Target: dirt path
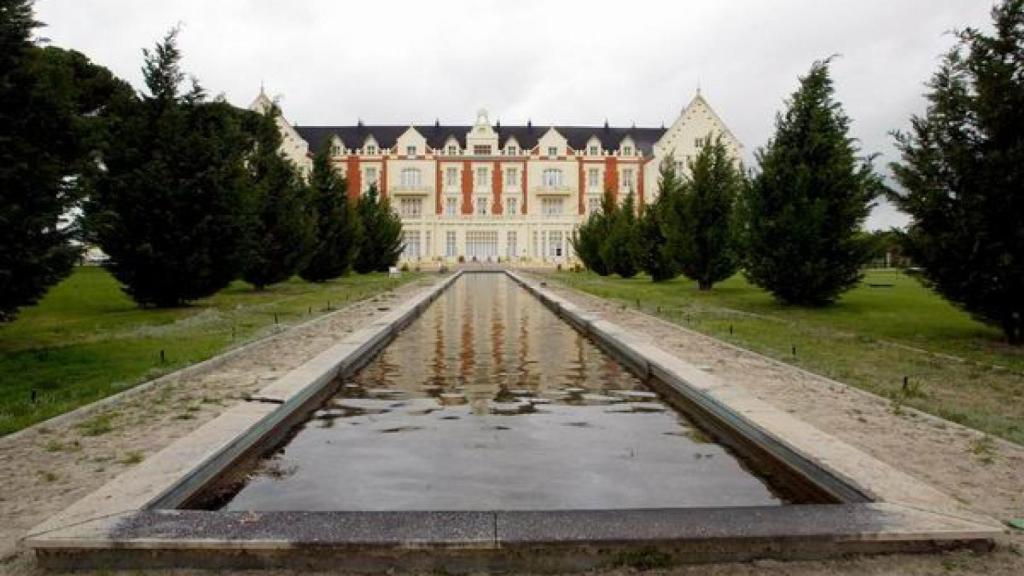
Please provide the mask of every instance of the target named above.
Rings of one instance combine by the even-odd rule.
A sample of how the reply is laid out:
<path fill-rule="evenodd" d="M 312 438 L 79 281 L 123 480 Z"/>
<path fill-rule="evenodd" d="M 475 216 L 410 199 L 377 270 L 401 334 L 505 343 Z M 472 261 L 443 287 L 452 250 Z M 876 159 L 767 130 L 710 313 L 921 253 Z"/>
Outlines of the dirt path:
<path fill-rule="evenodd" d="M 758 397 L 951 494 L 975 510 L 1003 520 L 1024 516 L 1024 447 L 984 439 L 981 434 L 906 411 L 896 412 L 889 401 L 853 390 L 643 314 L 597 298 L 553 284 L 548 286 L 584 307 L 655 341 L 658 345 L 723 378 L 753 390 Z M 305 360 L 377 312 L 378 300 L 353 305 L 348 312 L 334 316 L 328 325 L 296 330 L 284 338 L 229 362 L 214 372 L 133 398 L 113 407 L 113 431 L 90 438 L 77 422 L 12 443 L 0 441 L 0 548 L 8 559 L 0 565 L 0 573 L 38 574 L 29 554 L 14 552 L 13 541 L 26 529 L 101 485 L 131 464 L 137 454 L 145 457 L 216 415 L 236 399 Z M 984 574 L 988 576 L 1018 576 L 1024 573 L 1024 535 L 1006 535 L 992 553 L 872 557 L 810 562 L 762 562 L 708 566 L 686 566 L 650 572 L 680 575 L 885 575 Z M 204 575 L 207 571 L 154 571 L 147 574 Z M 601 572 L 609 576 L 635 573 L 631 567 Z M 252 575 L 297 574 L 301 571 L 244 572 Z M 397 299 L 418 288 L 405 285 L 392 296 Z"/>
<path fill-rule="evenodd" d="M 428 276 L 354 304 L 330 315 L 256 343 L 215 368 L 179 378 L 114 401 L 90 414 L 76 415 L 55 425 L 39 424 L 22 433 L 0 439 L 0 569 L 22 565 L 28 554 L 19 551 L 18 540 L 27 530 L 96 489 L 123 471 L 212 419 L 244 397 L 298 366 L 379 315 L 393 303 L 404 299 L 437 280 L 437 276 Z"/>

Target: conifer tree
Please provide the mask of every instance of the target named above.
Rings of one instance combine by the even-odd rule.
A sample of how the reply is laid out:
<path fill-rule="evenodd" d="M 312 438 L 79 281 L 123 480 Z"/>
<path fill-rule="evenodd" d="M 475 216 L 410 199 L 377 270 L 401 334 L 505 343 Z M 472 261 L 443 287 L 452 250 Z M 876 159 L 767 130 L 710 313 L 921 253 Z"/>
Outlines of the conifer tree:
<path fill-rule="evenodd" d="M 1024 344 L 1024 0 L 1005 0 L 991 9 L 995 32 L 990 35 L 971 27 L 959 33 L 957 45 L 947 54 L 929 84 L 928 105 L 925 115 L 912 117 L 910 132 L 895 134 L 903 162 L 891 164 L 902 190 L 890 193 L 896 204 L 912 218 L 903 240 L 906 253 L 923 271 L 923 278 L 929 286 L 982 321 L 999 326 L 1012 344 Z"/>
<path fill-rule="evenodd" d="M 83 190 L 83 174 L 96 168 L 91 153 L 101 145 L 108 103 L 131 94 L 130 87 L 78 52 L 52 47 L 40 48 L 31 41 L 32 32 L 40 24 L 34 21 L 30 2 L 23 0 L 0 0 L 0 322 L 12 320 L 20 307 L 34 303 L 54 284 L 67 275 L 79 254 L 79 248 L 73 242 L 78 232 L 77 223 L 70 216 L 79 203 Z"/>
<path fill-rule="evenodd" d="M 208 101 L 202 88 L 193 77 L 189 91 L 180 91 L 185 78 L 176 41 L 177 30 L 171 30 L 152 52 L 144 49 L 145 64 L 143 69 L 148 93 L 125 104 L 108 128 L 112 144 L 102 153 L 103 170 L 92 181 L 86 211 L 89 234 L 111 258 L 108 266 L 127 294 L 142 305 L 175 306 L 213 294 L 238 277 L 243 262 L 251 213 L 249 183 L 245 161 L 254 141 L 245 126 L 247 112 L 239 110 L 221 100 Z"/>
<path fill-rule="evenodd" d="M 391 209 L 387 198 L 381 198 L 375 183 L 359 198 L 356 211 L 363 230 L 362 240 L 355 264 L 356 272 L 367 273 L 375 271 L 386 272 L 396 264 L 404 248 L 404 241 L 401 220 Z"/>
<path fill-rule="evenodd" d="M 286 280 L 298 272 L 310 257 L 316 237 L 316 217 L 307 187 L 294 164 L 279 151 L 281 137 L 277 126 L 278 108 L 272 105 L 261 115 L 252 114 L 252 129 L 256 136 L 256 146 L 247 164 L 252 179 L 254 216 L 249 235 L 250 242 L 242 278 L 259 289 Z"/>
<path fill-rule="evenodd" d="M 820 305 L 831 303 L 860 280 L 862 267 L 871 256 L 868 242 L 861 233 L 861 227 L 882 187 L 881 181 L 873 171 L 870 159 L 858 160 L 855 142 L 848 136 L 849 121 L 835 95 L 829 72 L 830 59 L 815 63 L 789 101 L 785 112 L 777 115 L 775 135 L 756 155 L 759 171 L 743 196 L 744 206 L 745 274 L 751 282 L 769 291 L 782 302 L 804 305 Z"/>
<path fill-rule="evenodd" d="M 331 164 L 329 146 L 325 144 L 314 158 L 312 171 L 309 180 L 310 194 L 316 214 L 316 234 L 314 246 L 307 262 L 300 272 L 301 278 L 313 282 L 321 282 L 342 276 L 350 270 L 362 239 L 362 228 L 353 202 L 348 198 L 346 180 L 339 176 Z"/>
<path fill-rule="evenodd" d="M 744 184 L 742 173 L 729 154 L 721 135 L 713 140 L 708 136 L 696 159 L 690 163 L 691 175 L 684 183 L 679 203 L 680 211 L 679 226 L 672 236 L 671 249 L 683 274 L 698 283 L 699 290 L 708 290 L 716 283 L 733 275 L 738 267 L 735 234 L 735 206 Z"/>
<path fill-rule="evenodd" d="M 601 248 L 607 235 L 609 218 L 613 216 L 618 209 L 611 191 L 606 190 L 602 198 L 601 209 L 590 214 L 587 220 L 574 231 L 570 241 L 574 251 L 586 268 L 602 276 L 607 276 L 610 272 L 601 257 Z"/>
<path fill-rule="evenodd" d="M 639 240 L 634 193 L 630 191 L 620 207 L 612 209 L 607 221 L 607 233 L 601 247 L 601 259 L 611 272 L 619 275 L 624 278 L 631 278 L 639 272 L 638 264 L 641 259 L 642 252 Z"/>
<path fill-rule="evenodd" d="M 639 267 L 649 274 L 655 282 L 668 280 L 678 275 L 679 268 L 669 242 L 669 237 L 673 232 L 674 215 L 680 202 L 682 182 L 670 157 L 665 157 L 659 168 L 658 196 L 653 203 L 643 209 L 638 226 L 639 240 L 641 251 Z"/>

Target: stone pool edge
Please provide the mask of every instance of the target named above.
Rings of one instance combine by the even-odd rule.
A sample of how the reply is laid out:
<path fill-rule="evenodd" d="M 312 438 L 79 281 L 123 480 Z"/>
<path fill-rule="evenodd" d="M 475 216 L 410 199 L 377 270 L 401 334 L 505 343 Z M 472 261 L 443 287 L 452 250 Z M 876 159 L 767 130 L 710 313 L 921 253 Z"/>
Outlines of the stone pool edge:
<path fill-rule="evenodd" d="M 360 368 L 462 274 L 461 270 L 415 295 L 385 315 L 261 390 L 251 401 L 241 403 L 31 531 L 25 542 L 45 567 L 146 566 L 264 567 L 344 561 L 348 569 L 375 571 L 392 567 L 460 571 L 515 568 L 575 570 L 631 561 L 635 554 L 662 554 L 684 563 L 771 558 L 816 558 L 863 552 L 915 552 L 960 547 L 988 548 L 1003 529 L 997 521 L 970 512 L 940 492 L 667 353 L 656 346 L 548 291 L 544 285 L 505 270 L 508 276 L 641 375 L 655 377 L 692 402 L 703 402 L 749 433 L 762 435 L 852 491 L 843 495 L 853 503 L 770 508 L 555 511 L 254 513 L 172 510 L 261 439 L 309 404 L 337 375 Z"/>

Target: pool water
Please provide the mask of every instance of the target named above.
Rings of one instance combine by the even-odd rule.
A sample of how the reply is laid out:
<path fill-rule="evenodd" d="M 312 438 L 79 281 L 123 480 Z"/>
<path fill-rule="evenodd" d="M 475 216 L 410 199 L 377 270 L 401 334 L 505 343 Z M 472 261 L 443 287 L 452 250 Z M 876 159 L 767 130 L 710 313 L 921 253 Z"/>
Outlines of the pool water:
<path fill-rule="evenodd" d="M 318 409 L 281 448 L 259 461 L 239 490 L 218 502 L 224 510 L 280 511 L 383 510 L 494 510 L 765 506 L 785 503 L 726 449 L 708 439 L 687 417 L 670 407 L 627 370 L 503 274 L 465 274 L 360 372 L 340 384 L 338 392 Z"/>

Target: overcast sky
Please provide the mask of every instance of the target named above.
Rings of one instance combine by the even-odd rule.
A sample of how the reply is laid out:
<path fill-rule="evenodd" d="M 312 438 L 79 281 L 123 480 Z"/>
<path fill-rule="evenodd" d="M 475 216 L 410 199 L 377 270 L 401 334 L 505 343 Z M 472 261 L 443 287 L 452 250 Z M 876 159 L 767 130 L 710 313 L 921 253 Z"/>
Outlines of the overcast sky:
<path fill-rule="evenodd" d="M 889 130 L 907 127 L 909 114 L 923 111 L 923 85 L 953 41 L 947 31 L 967 26 L 988 27 L 991 0 L 870 0 L 626 1 L 368 1 L 358 2 L 249 0 L 37 0 L 37 18 L 48 25 L 37 33 L 56 45 L 79 50 L 139 88 L 142 47 L 150 46 L 178 22 L 185 67 L 213 94 L 223 93 L 233 104 L 249 105 L 263 81 L 270 96 L 280 96 L 286 118 L 299 124 L 410 123 L 470 123 L 481 106 L 505 123 L 564 124 L 615 124 L 653 126 L 671 123 L 700 86 L 707 99 L 747 148 L 747 163 L 772 132 L 775 113 L 814 60 L 839 53 L 832 69 L 836 87 L 864 153 L 881 153 L 880 166 L 895 157 Z M 870 229 L 904 224 L 904 216 L 884 204 L 870 217 Z"/>

